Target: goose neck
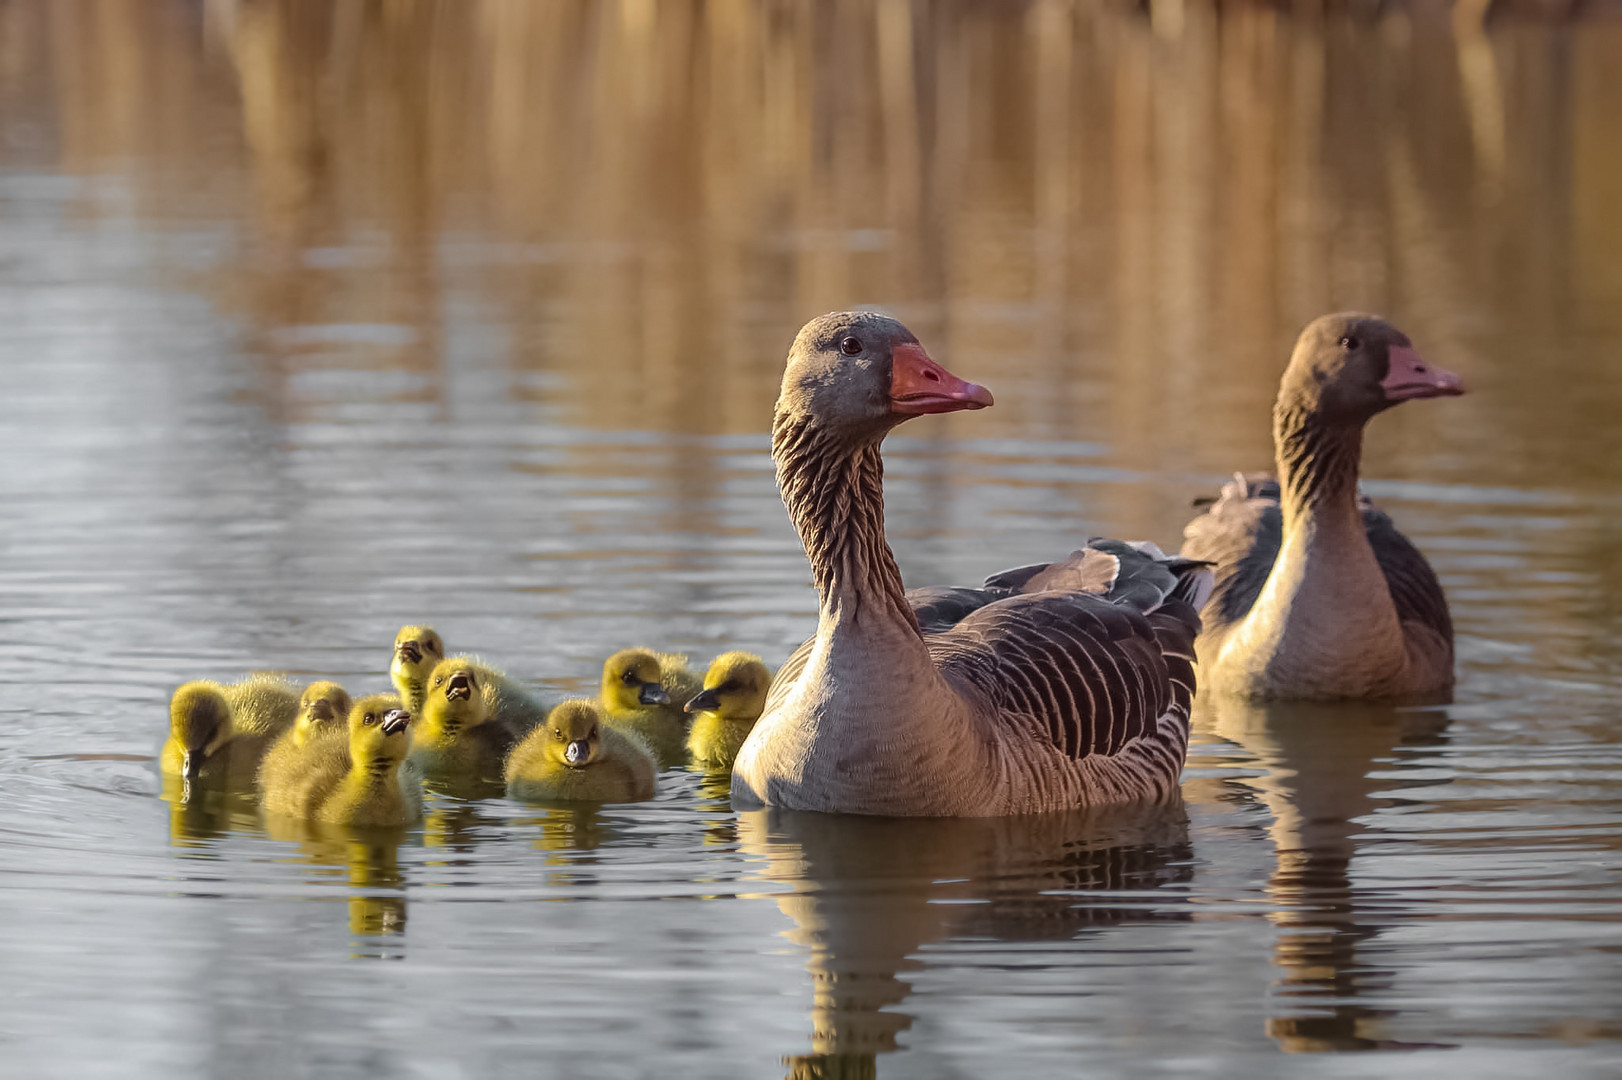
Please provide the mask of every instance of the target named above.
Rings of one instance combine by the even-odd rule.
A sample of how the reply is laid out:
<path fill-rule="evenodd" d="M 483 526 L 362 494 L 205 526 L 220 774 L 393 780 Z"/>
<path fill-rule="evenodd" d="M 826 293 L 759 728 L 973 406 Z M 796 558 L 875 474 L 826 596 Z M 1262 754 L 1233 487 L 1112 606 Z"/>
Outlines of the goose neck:
<path fill-rule="evenodd" d="M 808 419 L 778 415 L 773 431 L 773 453 L 781 495 L 810 560 L 824 623 L 863 619 L 874 613 L 883 621 L 901 624 L 916 638 L 920 632 L 910 605 L 906 601 L 901 576 L 885 537 L 882 458 L 879 438 L 853 440 Z"/>
<path fill-rule="evenodd" d="M 1276 464 L 1281 490 L 1282 509 L 1286 534 L 1294 524 L 1327 524 L 1356 527 L 1357 533 L 1362 534 L 1357 498 L 1363 424 L 1331 421 L 1311 410 L 1281 400 L 1275 408 L 1274 421 Z"/>

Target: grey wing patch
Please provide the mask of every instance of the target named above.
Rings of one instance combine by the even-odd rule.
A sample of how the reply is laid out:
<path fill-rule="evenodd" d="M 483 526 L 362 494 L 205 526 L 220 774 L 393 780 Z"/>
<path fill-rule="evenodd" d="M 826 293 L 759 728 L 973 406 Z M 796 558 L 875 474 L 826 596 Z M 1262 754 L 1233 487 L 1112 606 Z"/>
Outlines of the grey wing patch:
<path fill-rule="evenodd" d="M 1453 640 L 1453 625 L 1443 590 L 1432 568 L 1421 552 L 1398 530 L 1388 515 L 1365 502 L 1363 518 L 1367 535 L 1386 582 L 1400 621 L 1420 623 L 1439 633 L 1450 646 Z"/>
<path fill-rule="evenodd" d="M 1204 613 L 1208 630 L 1219 630 L 1243 619 L 1256 602 L 1276 560 L 1282 537 L 1282 516 L 1277 482 L 1265 474 L 1239 475 L 1223 487 L 1218 498 L 1207 503 L 1208 509 L 1185 526 L 1185 539 L 1180 555 L 1214 564 L 1215 585 Z"/>
<path fill-rule="evenodd" d="M 1112 602 L 1127 604 L 1145 612 L 1155 609 L 1171 595 L 1203 596 L 1204 579 L 1188 572 L 1204 565 L 1197 560 L 1167 556 L 1154 544 L 1146 541 L 1132 542 L 1096 537 L 1063 560 L 1008 570 L 986 579 L 986 587 L 1024 593 L 1051 591 L 1075 591 L 1103 597 Z"/>
<path fill-rule="evenodd" d="M 801 644 L 784 662 L 778 670 L 769 688 L 764 710 L 769 711 L 777 706 L 788 694 L 802 673 L 811 654 L 816 639 L 814 637 Z"/>
<path fill-rule="evenodd" d="M 1046 592 L 1016 596 L 977 610 L 952 629 L 925 639 L 943 674 L 976 688 L 1002 717 L 1024 717 L 1062 753 L 1078 760 L 1094 754 L 1113 754 L 1135 738 L 1155 733 L 1158 719 L 1183 695 L 1173 679 L 1156 625 L 1140 611 L 1079 592 Z M 1182 626 L 1189 658 L 1199 621 L 1191 606 L 1174 600 L 1154 616 L 1156 620 Z M 1178 658 L 1177 663 L 1187 669 L 1188 695 L 1192 693 L 1192 663 Z"/>
<path fill-rule="evenodd" d="M 905 595 L 923 632 L 930 633 L 950 628 L 972 612 L 1009 594 L 1006 590 L 976 589 L 964 587 L 930 586 L 907 590 Z"/>

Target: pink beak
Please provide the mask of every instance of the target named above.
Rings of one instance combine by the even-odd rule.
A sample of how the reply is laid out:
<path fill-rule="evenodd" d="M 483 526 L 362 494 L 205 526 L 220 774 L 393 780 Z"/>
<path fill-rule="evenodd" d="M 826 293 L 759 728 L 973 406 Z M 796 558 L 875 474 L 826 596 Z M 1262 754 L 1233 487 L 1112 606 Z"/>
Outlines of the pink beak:
<path fill-rule="evenodd" d="M 989 407 L 995 402 L 991 392 L 983 386 L 967 382 L 954 375 L 932 360 L 921 346 L 914 342 L 893 346 L 890 396 L 892 412 L 910 415 L 930 414 Z"/>
<path fill-rule="evenodd" d="M 1460 377 L 1444 369 L 1427 364 L 1412 348 L 1404 346 L 1392 346 L 1388 348 L 1389 370 L 1381 385 L 1389 401 L 1398 402 L 1422 398 L 1462 395 L 1466 390 Z"/>

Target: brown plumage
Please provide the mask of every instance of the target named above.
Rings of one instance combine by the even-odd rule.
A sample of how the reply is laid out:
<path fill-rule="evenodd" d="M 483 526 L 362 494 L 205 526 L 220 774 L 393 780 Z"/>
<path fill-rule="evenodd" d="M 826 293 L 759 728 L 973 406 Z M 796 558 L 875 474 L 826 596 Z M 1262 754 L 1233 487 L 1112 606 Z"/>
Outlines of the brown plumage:
<path fill-rule="evenodd" d="M 1197 644 L 1207 685 L 1220 692 L 1253 698 L 1381 699 L 1445 695 L 1453 683 L 1453 626 L 1441 587 L 1427 561 L 1385 515 L 1359 496 L 1357 488 L 1364 425 L 1378 413 L 1401 401 L 1463 393 L 1458 377 L 1419 360 L 1405 334 L 1372 315 L 1340 314 L 1318 319 L 1303 331 L 1284 375 L 1273 411 L 1277 480 L 1265 474 L 1238 476 L 1186 530 L 1182 555 L 1215 564 L 1217 586 L 1203 613 L 1205 628 Z"/>
<path fill-rule="evenodd" d="M 909 415 L 985 407 L 991 394 L 935 366 L 907 329 L 874 313 L 835 313 L 809 322 L 793 344 L 774 420 L 773 451 L 783 498 L 807 551 L 821 600 L 817 635 L 787 660 L 773 684 L 765 710 L 739 754 L 732 777 L 734 802 L 885 815 L 987 816 L 1164 797 L 1174 792 L 1186 748 L 1197 602 L 1209 573 L 1186 563 L 1163 569 L 1162 588 L 1149 588 L 1136 574 L 1112 575 L 1099 593 L 1069 588 L 1020 594 L 996 582 L 981 590 L 931 590 L 907 596 L 884 534 L 882 438 Z M 1150 564 L 1164 561 L 1121 545 Z"/>

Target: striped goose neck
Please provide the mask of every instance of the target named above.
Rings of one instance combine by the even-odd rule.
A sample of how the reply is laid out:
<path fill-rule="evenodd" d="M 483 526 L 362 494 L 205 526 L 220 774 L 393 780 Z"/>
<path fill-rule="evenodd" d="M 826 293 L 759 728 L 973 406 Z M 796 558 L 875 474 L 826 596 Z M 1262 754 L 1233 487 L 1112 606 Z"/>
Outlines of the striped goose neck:
<path fill-rule="evenodd" d="M 1358 519 L 1357 495 L 1363 428 L 1361 423 L 1335 423 L 1327 420 L 1309 406 L 1280 399 L 1274 410 L 1274 435 L 1277 471 L 1281 490 L 1282 509 L 1286 530 L 1293 521 L 1348 512 Z"/>
<path fill-rule="evenodd" d="M 905 597 L 900 572 L 885 538 L 882 459 L 879 439 L 859 440 L 829 429 L 809 418 L 778 413 L 774 420 L 773 453 L 780 492 L 808 556 L 824 612 L 857 615 L 872 604 L 918 633 L 918 623 Z"/>

